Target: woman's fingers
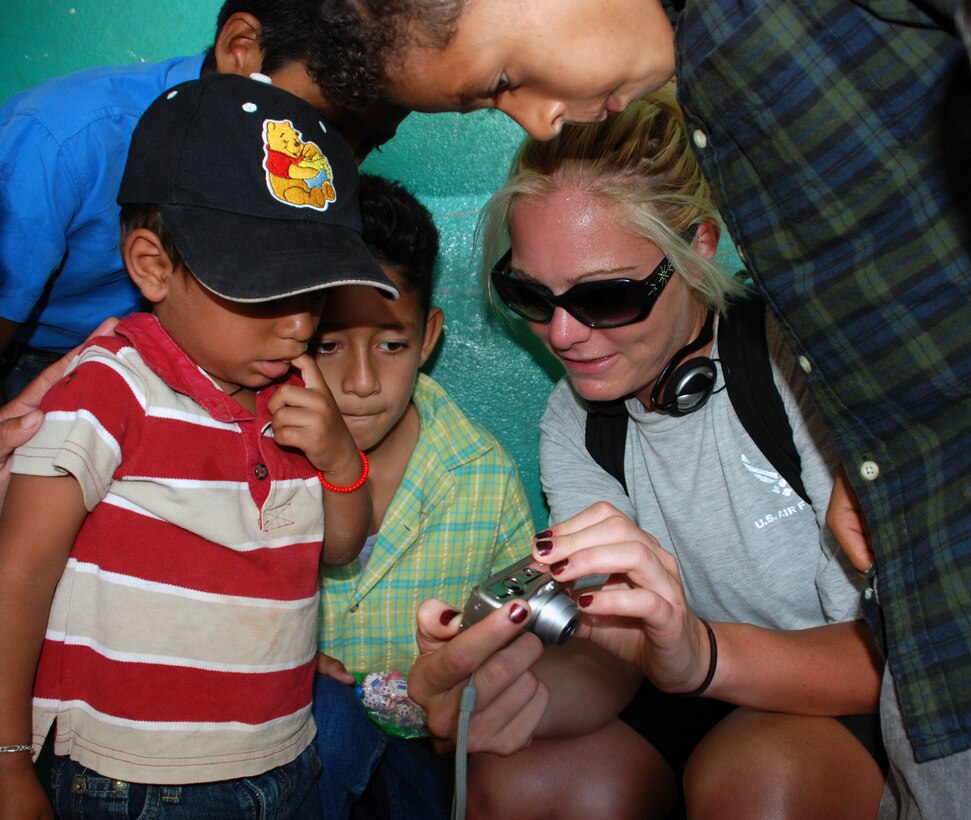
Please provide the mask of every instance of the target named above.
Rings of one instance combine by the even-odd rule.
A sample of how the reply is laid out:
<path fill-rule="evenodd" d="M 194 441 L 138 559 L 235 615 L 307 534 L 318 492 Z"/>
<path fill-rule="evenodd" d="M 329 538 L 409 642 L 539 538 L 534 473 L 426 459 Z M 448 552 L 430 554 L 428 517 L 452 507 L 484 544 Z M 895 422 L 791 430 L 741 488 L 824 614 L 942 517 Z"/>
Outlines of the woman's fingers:
<path fill-rule="evenodd" d="M 424 654 L 433 651 L 449 640 L 457 634 L 461 620 L 459 611 L 443 601 L 436 599 L 429 599 L 421 603 L 417 612 L 417 631 L 416 636 L 420 651 Z"/>
<path fill-rule="evenodd" d="M 556 524 L 553 529 L 558 537 L 564 537 L 579 533 L 596 525 L 605 524 L 610 527 L 625 528 L 626 524 L 631 524 L 630 520 L 615 507 L 607 502 L 600 501 L 571 517 Z"/>
<path fill-rule="evenodd" d="M 469 738 L 469 752 L 490 752 L 502 755 L 512 754 L 528 745 L 533 735 L 546 713 L 550 698 L 549 689 L 531 672 L 519 676 L 509 685 L 498 690 L 498 694 L 484 708 L 476 710 L 471 723 Z M 518 641 L 538 642 L 535 636 L 523 635 Z M 475 681 L 478 699 L 480 686 L 478 672 Z"/>
<path fill-rule="evenodd" d="M 677 564 L 673 556 L 662 548 L 654 537 L 641 529 L 625 515 L 607 502 L 598 502 L 575 516 L 553 526 L 548 530 L 536 536 L 534 555 L 542 562 L 552 564 L 584 548 L 610 546 L 635 543 L 658 556 L 669 571 L 676 570 Z"/>
<path fill-rule="evenodd" d="M 477 696 L 469 743 L 474 750 L 487 750 L 507 754 L 518 744 L 524 745 L 545 711 L 549 696 L 530 670 L 542 653 L 542 643 L 533 635 L 521 635 L 528 614 L 520 604 L 507 605 L 471 627 L 456 634 L 460 617 L 457 611 L 437 601 L 423 603 L 418 615 L 418 641 L 423 653 L 416 661 L 409 675 L 409 695 L 427 711 L 431 733 L 454 740 L 463 690 L 474 670 Z"/>
<path fill-rule="evenodd" d="M 684 593 L 675 558 L 659 547 L 638 540 L 603 544 L 582 548 L 569 554 L 564 550 L 555 549 L 550 555 L 550 571 L 558 581 L 565 583 L 593 575 L 609 576 L 608 586 L 614 587 L 621 586 L 641 588 L 672 602 L 683 601 Z"/>

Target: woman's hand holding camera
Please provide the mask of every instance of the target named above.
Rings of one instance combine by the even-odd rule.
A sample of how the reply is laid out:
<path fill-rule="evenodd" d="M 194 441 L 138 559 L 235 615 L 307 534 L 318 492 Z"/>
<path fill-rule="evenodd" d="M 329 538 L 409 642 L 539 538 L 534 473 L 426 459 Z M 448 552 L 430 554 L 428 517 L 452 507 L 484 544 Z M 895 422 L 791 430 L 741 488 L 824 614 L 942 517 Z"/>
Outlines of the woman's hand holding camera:
<path fill-rule="evenodd" d="M 688 607 L 676 558 L 611 504 L 600 502 L 537 536 L 534 556 L 550 565 L 555 578 L 564 584 L 588 575 L 608 575 L 608 580 L 601 588 L 577 590 L 576 597 L 583 616 L 577 635 L 591 640 L 618 658 L 638 666 L 662 690 L 676 693 L 694 691 L 706 677 L 712 652 L 704 624 Z"/>
<path fill-rule="evenodd" d="M 533 556 L 549 566 L 556 579 L 564 584 L 587 575 L 610 575 L 603 587 L 576 592 L 583 616 L 577 635 L 592 641 L 620 660 L 637 666 L 660 688 L 673 692 L 691 692 L 705 680 L 712 653 L 704 624 L 689 610 L 675 557 L 611 505 L 602 502 L 538 535 Z M 460 612 L 439 601 L 426 601 L 418 611 L 418 643 L 422 653 L 409 674 L 409 695 L 427 710 L 432 735 L 454 741 L 463 689 L 474 670 L 477 698 L 470 731 L 469 750 L 509 754 L 525 746 L 558 718 L 550 710 L 550 691 L 532 669 L 543 653 L 543 645 L 534 634 L 520 634 L 529 617 L 519 600 L 500 608 L 481 621 L 459 632 Z"/>
<path fill-rule="evenodd" d="M 542 654 L 543 644 L 534 634 L 521 634 L 528 619 L 528 610 L 518 602 L 508 604 L 459 634 L 461 613 L 441 601 L 431 600 L 423 603 L 418 612 L 418 642 L 421 653 L 409 674 L 409 695 L 427 711 L 431 734 L 454 743 L 462 694 L 471 674 L 475 672 L 476 701 L 469 732 L 469 752 L 486 751 L 507 755 L 527 746 L 546 713 L 550 694 L 531 669 Z"/>

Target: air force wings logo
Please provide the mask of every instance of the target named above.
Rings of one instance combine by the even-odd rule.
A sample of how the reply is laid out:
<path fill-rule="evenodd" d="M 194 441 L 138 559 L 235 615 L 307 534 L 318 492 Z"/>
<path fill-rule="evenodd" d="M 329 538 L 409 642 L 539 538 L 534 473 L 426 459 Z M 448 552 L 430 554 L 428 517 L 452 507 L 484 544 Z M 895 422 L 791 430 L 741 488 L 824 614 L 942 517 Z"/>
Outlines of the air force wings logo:
<path fill-rule="evenodd" d="M 786 479 L 782 478 L 778 472 L 773 470 L 767 470 L 757 467 L 751 463 L 747 457 L 743 454 L 741 460 L 746 469 L 761 482 L 771 485 L 771 491 L 784 497 L 790 496 L 793 492 Z"/>

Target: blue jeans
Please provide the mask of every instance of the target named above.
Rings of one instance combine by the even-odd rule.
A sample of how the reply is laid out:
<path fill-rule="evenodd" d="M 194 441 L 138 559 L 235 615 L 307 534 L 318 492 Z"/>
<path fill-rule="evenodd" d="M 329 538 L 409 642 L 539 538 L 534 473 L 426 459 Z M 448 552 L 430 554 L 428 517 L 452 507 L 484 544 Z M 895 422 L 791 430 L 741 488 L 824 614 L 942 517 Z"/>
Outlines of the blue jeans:
<path fill-rule="evenodd" d="M 436 756 L 428 739 L 403 739 L 387 735 L 370 720 L 354 689 L 331 678 L 316 676 L 314 696 L 314 717 L 317 727 L 316 747 L 323 766 L 319 786 L 322 809 L 327 820 L 343 820 L 355 816 L 376 820 L 391 818 L 395 820 L 432 820 L 450 817 L 453 758 Z"/>
<path fill-rule="evenodd" d="M 164 820 L 239 820 L 243 818 L 268 819 L 320 820 L 322 816 L 316 785 L 320 764 L 312 744 L 293 762 L 252 777 L 204 783 L 171 786 L 131 783 L 107 778 L 64 757 L 56 757 L 51 774 L 55 808 L 58 817 L 103 820 L 135 818 L 160 818 Z"/>

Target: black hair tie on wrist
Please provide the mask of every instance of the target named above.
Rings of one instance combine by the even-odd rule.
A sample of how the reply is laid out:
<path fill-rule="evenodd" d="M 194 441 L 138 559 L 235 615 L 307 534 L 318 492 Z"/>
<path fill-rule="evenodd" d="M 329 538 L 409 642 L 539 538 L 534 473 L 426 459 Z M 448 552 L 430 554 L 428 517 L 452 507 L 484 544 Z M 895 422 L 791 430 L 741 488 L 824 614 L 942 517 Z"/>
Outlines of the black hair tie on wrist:
<path fill-rule="evenodd" d="M 710 660 L 708 670 L 705 678 L 701 685 L 691 692 L 683 693 L 683 697 L 691 698 L 700 696 L 707 690 L 713 679 L 717 665 L 717 644 L 714 632 L 710 624 L 704 618 L 699 618 L 706 629 L 708 636 L 710 647 Z"/>

